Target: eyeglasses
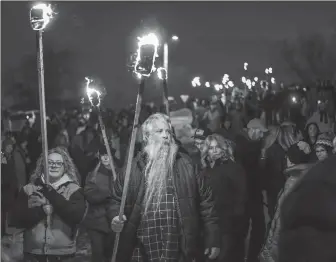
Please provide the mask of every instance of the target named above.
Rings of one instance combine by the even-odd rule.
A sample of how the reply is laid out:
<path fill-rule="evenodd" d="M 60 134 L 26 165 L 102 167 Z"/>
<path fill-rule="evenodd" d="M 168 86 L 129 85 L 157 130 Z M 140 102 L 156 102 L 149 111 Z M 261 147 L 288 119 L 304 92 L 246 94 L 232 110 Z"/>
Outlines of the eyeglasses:
<path fill-rule="evenodd" d="M 49 166 L 53 166 L 59 168 L 63 166 L 64 164 L 64 163 L 59 161 L 55 162 L 50 160 L 48 160 L 48 164 Z"/>

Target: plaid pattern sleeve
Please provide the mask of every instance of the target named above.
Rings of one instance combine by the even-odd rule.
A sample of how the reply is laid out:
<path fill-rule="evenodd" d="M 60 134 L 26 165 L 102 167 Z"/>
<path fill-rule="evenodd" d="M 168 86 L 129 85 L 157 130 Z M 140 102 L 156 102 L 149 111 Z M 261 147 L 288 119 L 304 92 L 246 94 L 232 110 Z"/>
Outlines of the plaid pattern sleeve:
<path fill-rule="evenodd" d="M 146 214 L 142 214 L 142 220 L 138 229 L 137 234 L 139 245 L 134 251 L 132 259 L 132 262 L 141 262 L 145 261 L 152 262 L 175 262 L 178 260 L 179 252 L 179 238 L 177 204 L 171 179 L 170 179 L 165 193 L 158 208 L 154 204 Z M 142 257 L 146 255 L 146 258 Z"/>

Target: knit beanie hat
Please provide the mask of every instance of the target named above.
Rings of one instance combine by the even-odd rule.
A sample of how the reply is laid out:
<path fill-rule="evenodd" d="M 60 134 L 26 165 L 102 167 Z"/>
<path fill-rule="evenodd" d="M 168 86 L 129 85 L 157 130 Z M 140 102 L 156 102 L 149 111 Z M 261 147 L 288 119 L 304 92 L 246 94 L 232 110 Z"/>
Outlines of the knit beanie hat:
<path fill-rule="evenodd" d="M 315 144 L 315 148 L 317 146 L 322 146 L 328 148 L 333 148 L 333 144 L 332 139 L 328 134 L 323 133 L 319 135 Z"/>
<path fill-rule="evenodd" d="M 287 156 L 291 163 L 295 164 L 293 165 L 308 163 L 310 159 L 310 155 L 305 153 L 298 145 L 298 143 L 294 144 L 289 148 L 287 152 Z"/>

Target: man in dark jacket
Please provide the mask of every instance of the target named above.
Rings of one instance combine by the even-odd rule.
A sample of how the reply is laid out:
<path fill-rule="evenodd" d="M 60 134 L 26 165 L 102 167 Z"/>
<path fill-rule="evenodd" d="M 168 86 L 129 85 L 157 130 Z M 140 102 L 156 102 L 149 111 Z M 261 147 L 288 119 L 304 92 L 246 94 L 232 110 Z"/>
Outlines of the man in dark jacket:
<path fill-rule="evenodd" d="M 197 244 L 201 223 L 205 232 L 205 254 L 211 259 L 215 259 L 219 255 L 220 237 L 218 223 L 218 218 L 216 214 L 211 189 L 205 186 L 204 180 L 198 176 L 190 158 L 184 154 L 179 152 L 172 136 L 172 129 L 168 116 L 161 114 L 154 114 L 147 119 L 143 125 L 143 136 L 145 145 L 143 154 L 136 158 L 132 167 L 128 194 L 126 199 L 125 214 L 128 220 L 123 230 L 123 221 L 120 221 L 118 216 L 123 186 L 123 181 L 117 181 L 114 196 L 109 207 L 109 215 L 112 221 L 112 229 L 116 232 L 122 231 L 121 240 L 118 251 L 119 261 L 144 261 L 148 262 L 159 261 L 191 262 L 197 252 Z"/>
<path fill-rule="evenodd" d="M 278 250 L 279 262 L 313 262 L 317 261 L 322 262 L 329 262 L 336 261 L 336 251 L 335 247 L 336 235 L 336 210 L 335 206 L 336 198 L 336 156 L 332 156 L 320 162 L 313 166 L 287 197 L 283 203 L 280 216 L 281 222 Z"/>
<path fill-rule="evenodd" d="M 263 185 L 263 169 L 260 164 L 262 143 L 263 134 L 268 131 L 263 122 L 259 119 L 253 119 L 248 123 L 246 132 L 244 129 L 236 138 L 236 157 L 237 161 L 240 161 L 245 170 L 247 177 L 247 189 L 248 193 L 247 212 L 246 217 L 248 225 L 251 219 L 251 229 L 247 262 L 254 262 L 258 261 L 258 255 L 263 244 L 266 229 L 263 205 L 263 197 L 262 193 Z M 247 225 L 246 230 L 246 235 L 249 228 Z"/>

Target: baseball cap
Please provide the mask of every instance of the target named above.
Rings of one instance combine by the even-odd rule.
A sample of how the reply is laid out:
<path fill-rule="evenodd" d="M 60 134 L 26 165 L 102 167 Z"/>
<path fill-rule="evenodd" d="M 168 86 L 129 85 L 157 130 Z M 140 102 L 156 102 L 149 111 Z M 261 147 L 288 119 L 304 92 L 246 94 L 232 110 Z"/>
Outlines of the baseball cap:
<path fill-rule="evenodd" d="M 196 129 L 193 137 L 194 139 L 198 139 L 205 140 L 207 137 L 208 136 L 212 134 L 212 132 L 208 129 Z"/>
<path fill-rule="evenodd" d="M 250 120 L 248 124 L 247 123 L 247 128 L 250 128 L 259 129 L 263 132 L 267 132 L 268 130 L 265 126 L 262 120 L 258 119 L 259 118 L 255 118 L 251 120 Z"/>

